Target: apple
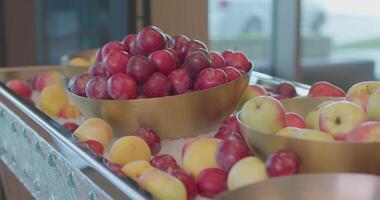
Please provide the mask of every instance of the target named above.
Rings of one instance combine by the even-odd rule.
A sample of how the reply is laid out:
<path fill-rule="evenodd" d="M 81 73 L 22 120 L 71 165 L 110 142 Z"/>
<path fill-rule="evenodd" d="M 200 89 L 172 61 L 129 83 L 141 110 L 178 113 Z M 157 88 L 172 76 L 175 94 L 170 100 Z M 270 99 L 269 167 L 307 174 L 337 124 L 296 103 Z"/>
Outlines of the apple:
<path fill-rule="evenodd" d="M 120 52 L 118 51 L 125 51 L 125 47 L 124 47 L 123 43 L 122 43 L 118 41 L 111 41 L 107 43 L 101 48 L 101 53 L 103 60 L 107 57 L 106 56 L 112 52 L 116 51 Z"/>
<path fill-rule="evenodd" d="M 141 128 L 139 129 L 132 134 L 139 137 L 140 137 L 145 140 L 145 141 L 149 146 L 153 155 L 155 155 L 160 151 L 161 147 L 161 140 L 157 133 L 152 129 L 150 128 Z"/>
<path fill-rule="evenodd" d="M 240 108 L 249 100 L 257 96 L 268 96 L 268 93 L 266 89 L 259 85 L 255 84 L 251 85 L 249 85 L 244 92 L 243 96 L 239 103 L 239 108 Z"/>
<path fill-rule="evenodd" d="M 215 157 L 218 144 L 221 140 L 214 138 L 201 138 L 192 142 L 187 148 L 183 157 L 183 159 L 182 166 L 185 171 L 189 173 L 195 178 L 197 178 L 200 172 L 205 169 L 210 168 L 218 168 L 218 165 L 216 161 L 216 157 Z"/>
<path fill-rule="evenodd" d="M 137 95 L 137 85 L 133 77 L 129 75 L 122 73 L 117 73 L 115 74 L 114 74 L 108 79 L 107 84 L 107 91 L 109 95 L 112 99 L 121 100 L 131 99 L 135 99 Z"/>
<path fill-rule="evenodd" d="M 153 195 L 155 199 L 164 200 L 187 200 L 187 193 L 186 188 L 182 181 L 169 174 L 157 169 L 152 168 L 144 171 L 138 178 L 138 184 L 144 189 Z"/>
<path fill-rule="evenodd" d="M 75 131 L 79 126 L 79 125 L 73 122 L 66 122 L 62 124 L 63 127 L 69 131 L 69 132 L 74 133 Z"/>
<path fill-rule="evenodd" d="M 222 68 L 225 73 L 226 73 L 228 81 L 230 81 L 240 78 L 242 76 L 242 72 L 236 69 L 235 67 L 228 66 L 223 68 Z"/>
<path fill-rule="evenodd" d="M 157 50 L 164 49 L 166 44 L 166 40 L 165 36 L 161 30 L 158 27 L 154 26 L 146 26 L 137 34 L 136 43 L 137 47 L 141 50 L 144 55 L 148 55 L 152 52 Z"/>
<path fill-rule="evenodd" d="M 123 51 L 115 51 L 111 52 L 104 58 L 103 65 L 104 70 L 107 76 L 112 76 L 113 74 L 120 73 L 125 73 L 126 71 L 126 66 L 129 60 L 129 55 L 127 52 Z"/>
<path fill-rule="evenodd" d="M 196 83 L 197 88 L 200 90 L 208 89 L 214 87 L 221 85 L 227 82 L 227 76 L 225 72 L 223 70 L 214 68 L 205 68 L 207 69 L 203 69 L 198 75 Z"/>
<path fill-rule="evenodd" d="M 271 177 L 284 176 L 296 174 L 299 172 L 299 164 L 300 162 L 298 156 L 293 152 L 289 150 L 280 150 L 270 155 L 267 159 L 265 165 L 266 163 L 267 174 Z"/>
<path fill-rule="evenodd" d="M 175 43 L 174 47 L 173 48 L 176 53 L 176 55 L 180 56 L 181 54 L 181 53 L 183 46 L 185 46 L 190 40 L 187 36 L 183 35 L 179 35 L 174 37 Z"/>
<path fill-rule="evenodd" d="M 209 198 L 213 198 L 225 191 L 227 188 L 227 173 L 224 171 L 220 169 L 216 168 L 210 168 L 202 170 L 197 179 L 198 189 L 200 195 Z"/>
<path fill-rule="evenodd" d="M 274 133 L 285 126 L 286 122 L 285 117 L 285 110 L 281 103 L 277 100 L 272 97 L 266 96 L 258 96 L 245 103 L 241 111 L 241 120 L 249 126 L 256 129 L 261 131 L 270 133 Z"/>
<path fill-rule="evenodd" d="M 243 158 L 248 157 L 249 155 L 249 150 L 244 141 L 235 139 L 236 138 L 226 138 L 219 143 L 216 152 L 216 160 L 219 167 L 220 167 L 227 172 L 231 169 L 234 164 Z"/>
<path fill-rule="evenodd" d="M 141 138 L 136 136 L 125 136 L 116 140 L 112 146 L 109 152 L 108 159 L 111 163 L 120 165 L 124 165 L 128 163 L 133 161 L 144 160 L 148 161 L 149 160 L 151 156 L 151 152 L 149 147 L 147 143 Z"/>
<path fill-rule="evenodd" d="M 243 142 L 243 139 L 241 135 L 237 130 L 231 128 L 225 127 L 223 127 L 218 130 L 218 132 L 214 135 L 214 139 L 215 138 L 222 140 L 229 138 L 233 138 L 238 140 L 242 140 Z"/>
<path fill-rule="evenodd" d="M 144 160 L 140 160 L 136 161 L 133 161 L 128 163 L 121 167 L 120 171 L 124 174 L 129 177 L 135 181 L 138 181 L 139 178 L 145 171 L 153 168 L 148 161 Z"/>
<path fill-rule="evenodd" d="M 137 36 L 136 34 L 129 34 L 125 36 L 122 41 L 123 44 L 125 49 L 123 49 L 127 52 L 130 52 L 130 49 L 134 41 L 136 40 Z"/>
<path fill-rule="evenodd" d="M 289 98 L 292 98 L 298 95 L 297 94 L 295 87 L 292 84 L 284 82 L 282 83 L 280 83 L 276 88 L 275 93 L 281 95 L 285 96 Z"/>
<path fill-rule="evenodd" d="M 347 135 L 356 127 L 366 120 L 366 115 L 364 111 L 360 107 L 353 103 L 346 101 L 338 101 L 327 105 L 321 109 L 319 119 L 319 124 L 320 130 L 328 133 L 332 135 L 335 139 L 340 140 L 344 140 Z"/>
<path fill-rule="evenodd" d="M 137 83 L 144 83 L 150 76 L 150 75 L 154 73 L 155 69 L 153 65 L 147 57 L 140 55 L 135 55 L 130 58 L 126 66 L 126 73 L 130 75 L 134 78 Z"/>
<path fill-rule="evenodd" d="M 225 57 L 225 59 L 226 65 L 235 67 L 236 68 L 244 71 L 247 72 L 250 70 L 251 66 L 251 64 L 247 57 L 244 53 L 240 51 L 235 51 L 237 52 L 234 52 Z"/>
<path fill-rule="evenodd" d="M 192 79 L 190 74 L 186 69 L 182 68 L 178 69 L 177 69 L 171 72 L 168 77 L 171 83 L 171 93 L 174 94 L 182 94 L 189 90 L 192 86 Z"/>
<path fill-rule="evenodd" d="M 211 60 L 209 55 L 206 50 L 202 49 L 197 49 L 190 52 L 189 53 L 186 57 L 184 63 L 184 68 L 187 69 L 193 78 L 196 78 L 200 72 L 202 70 L 211 66 Z"/>
<path fill-rule="evenodd" d="M 90 66 L 88 70 L 88 74 L 92 77 L 94 76 L 105 75 L 105 71 L 103 67 L 102 63 L 95 63 L 91 65 Z"/>
<path fill-rule="evenodd" d="M 172 170 L 180 168 L 175 159 L 173 156 L 166 154 L 160 154 L 162 155 L 157 155 L 153 157 L 150 161 L 150 162 L 152 166 L 163 171 L 168 172 L 172 171 Z"/>
<path fill-rule="evenodd" d="M 242 159 L 235 164 L 231 169 L 228 175 L 228 182 L 227 182 L 229 191 L 230 190 L 234 190 L 236 189 L 244 186 L 250 184 L 267 179 L 267 174 L 265 165 L 262 161 L 255 157 L 250 156 Z"/>
<path fill-rule="evenodd" d="M 367 121 L 361 124 L 357 127 L 347 136 L 346 141 L 351 142 L 380 142 L 380 122 L 376 121 Z"/>
<path fill-rule="evenodd" d="M 319 117 L 321 108 L 322 108 L 327 105 L 333 102 L 331 101 L 325 101 L 316 107 L 311 111 L 308 114 L 305 120 L 306 123 L 308 128 L 319 130 Z"/>
<path fill-rule="evenodd" d="M 285 114 L 286 125 L 285 126 L 289 127 L 306 128 L 307 126 L 305 121 L 301 116 L 296 113 L 290 112 L 289 112 Z"/>
<path fill-rule="evenodd" d="M 184 45 L 183 46 L 179 55 L 181 60 L 184 60 L 188 55 L 188 54 L 194 50 L 199 49 L 203 49 L 207 52 L 208 52 L 208 48 L 207 47 L 202 41 L 196 40 L 191 40 Z M 211 65 L 211 61 L 210 59 L 210 63 L 209 67 Z"/>
<path fill-rule="evenodd" d="M 367 111 L 367 112 L 369 119 L 373 120 L 380 121 L 380 89 L 378 90 L 368 98 Z"/>
<path fill-rule="evenodd" d="M 311 87 L 307 96 L 314 97 L 343 97 L 345 96 L 345 92 L 340 88 L 328 82 L 324 81 L 318 81 L 320 82 L 315 82 L 315 83 L 311 85 Z"/>
<path fill-rule="evenodd" d="M 215 51 L 210 51 L 211 66 L 215 68 L 220 68 L 225 67 L 225 61 L 222 55 L 219 53 Z"/>
<path fill-rule="evenodd" d="M 196 197 L 198 193 L 197 184 L 195 180 L 192 176 L 181 169 L 176 169 L 169 173 L 173 176 L 180 180 L 181 180 L 185 187 L 187 192 L 187 200 L 194 200 Z"/>
<path fill-rule="evenodd" d="M 231 116 L 223 121 L 219 129 L 220 130 L 224 128 L 229 128 L 236 131 L 240 133 L 240 126 L 238 121 L 236 115 L 231 115 Z"/>
<path fill-rule="evenodd" d="M 85 91 L 86 85 L 90 79 L 91 77 L 86 73 L 87 74 L 83 74 L 75 76 L 71 78 L 68 84 L 68 89 L 75 94 L 79 96 L 86 96 Z"/>
<path fill-rule="evenodd" d="M 12 79 L 8 81 L 7 80 L 6 86 L 11 90 L 17 94 L 17 95 L 22 97 L 26 99 L 30 99 L 32 95 L 32 89 L 30 85 L 25 81 L 21 79 Z"/>
<path fill-rule="evenodd" d="M 148 78 L 144 84 L 143 88 L 145 93 L 147 96 L 152 98 L 155 97 L 161 97 L 169 95 L 169 93 L 171 89 L 171 83 L 167 76 L 164 75 L 164 74 L 157 72 L 155 72 Z"/>
<path fill-rule="evenodd" d="M 156 69 L 158 71 L 166 75 L 170 74 L 177 66 L 177 62 L 176 58 L 170 51 L 166 50 L 158 50 L 153 52 L 149 55 L 149 59 L 153 65 Z"/>
<path fill-rule="evenodd" d="M 113 137 L 113 132 L 112 128 L 109 123 L 99 118 L 90 118 L 85 121 L 75 130 L 74 135 L 79 141 L 80 142 L 84 142 L 89 140 L 93 140 L 99 142 L 106 149 L 111 142 Z"/>
<path fill-rule="evenodd" d="M 361 107 L 364 111 L 367 111 L 367 106 L 369 97 L 377 91 L 380 87 L 380 82 L 374 81 L 364 81 L 366 82 L 361 82 L 354 85 L 347 91 L 346 98 L 347 100 L 352 102 L 356 104 Z"/>
<path fill-rule="evenodd" d="M 88 98 L 97 99 L 108 99 L 110 98 L 109 95 L 107 91 L 107 78 L 104 76 L 96 76 L 94 77 L 93 77 L 87 82 L 85 90 L 85 93 Z"/>

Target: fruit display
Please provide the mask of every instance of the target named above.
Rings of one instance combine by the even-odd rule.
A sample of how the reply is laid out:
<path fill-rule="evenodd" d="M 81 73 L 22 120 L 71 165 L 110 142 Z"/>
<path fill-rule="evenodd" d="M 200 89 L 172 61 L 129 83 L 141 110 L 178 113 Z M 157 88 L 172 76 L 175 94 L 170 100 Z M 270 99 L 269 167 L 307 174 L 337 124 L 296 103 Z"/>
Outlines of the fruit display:
<path fill-rule="evenodd" d="M 169 36 L 157 27 L 153 26 L 146 26 L 136 34 L 130 34 L 125 37 L 122 42 L 118 41 L 110 41 L 98 50 L 95 61 L 97 61 L 88 68 L 88 73 L 75 76 L 70 80 L 68 87 L 70 91 L 77 95 L 94 99 L 112 99 L 119 100 L 136 99 L 137 97 L 152 98 L 183 94 L 191 91 L 202 90 L 218 86 L 234 80 L 251 70 L 252 65 L 244 53 L 239 51 L 236 52 L 229 50 L 221 54 L 214 51 L 209 51 L 206 45 L 202 42 L 198 40 L 191 40 L 182 35 L 173 37 Z"/>

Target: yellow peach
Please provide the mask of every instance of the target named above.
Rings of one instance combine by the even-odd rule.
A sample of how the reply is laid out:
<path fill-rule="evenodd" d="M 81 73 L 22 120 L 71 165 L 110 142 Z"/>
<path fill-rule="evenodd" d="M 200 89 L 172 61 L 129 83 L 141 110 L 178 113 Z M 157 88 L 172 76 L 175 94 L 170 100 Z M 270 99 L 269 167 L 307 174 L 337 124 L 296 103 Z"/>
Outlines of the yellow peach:
<path fill-rule="evenodd" d="M 133 161 L 128 163 L 121 168 L 121 171 L 126 175 L 136 181 L 137 181 L 141 174 L 145 171 L 149 169 L 153 168 L 148 161 L 144 160 L 140 160 L 136 161 Z"/>
<path fill-rule="evenodd" d="M 67 119 L 75 119 L 81 116 L 81 114 L 79 110 L 78 106 L 74 105 L 67 105 L 65 106 L 59 111 L 58 116 L 59 117 Z"/>
<path fill-rule="evenodd" d="M 84 59 L 79 57 L 76 57 L 74 58 L 69 61 L 69 65 L 73 66 L 82 67 L 89 67 L 90 64 L 92 64 L 88 61 Z"/>
<path fill-rule="evenodd" d="M 55 117 L 56 117 L 61 109 L 69 104 L 69 99 L 63 86 L 55 84 L 54 85 L 50 85 L 44 88 L 42 92 L 41 93 L 39 101 L 40 109 L 44 112 L 50 116 Z"/>
<path fill-rule="evenodd" d="M 228 175 L 227 185 L 229 190 L 233 190 L 240 187 L 253 183 L 263 180 L 267 179 L 267 174 L 265 165 L 262 161 L 255 157 L 247 157 L 245 158 L 240 160 L 236 163 L 234 165 L 231 169 Z"/>
<path fill-rule="evenodd" d="M 48 70 L 50 71 L 45 71 L 40 74 L 36 76 L 34 84 L 37 90 L 41 92 L 44 88 L 50 85 L 56 84 L 64 86 L 64 77 L 62 73 L 56 70 Z"/>
<path fill-rule="evenodd" d="M 113 163 L 121 165 L 124 165 L 128 163 L 133 161 L 144 160 L 149 160 L 151 156 L 151 152 L 149 147 L 147 143 L 141 138 L 136 136 L 126 136 L 119 138 L 112 146 L 109 153 L 109 160 Z"/>
<path fill-rule="evenodd" d="M 80 126 L 74 133 L 74 134 L 78 139 L 79 141 L 83 142 L 89 140 L 94 140 L 101 143 L 105 149 L 106 149 L 111 142 L 113 136 L 113 132 L 112 128 L 109 123 L 99 118 L 89 118 L 82 124 Z"/>

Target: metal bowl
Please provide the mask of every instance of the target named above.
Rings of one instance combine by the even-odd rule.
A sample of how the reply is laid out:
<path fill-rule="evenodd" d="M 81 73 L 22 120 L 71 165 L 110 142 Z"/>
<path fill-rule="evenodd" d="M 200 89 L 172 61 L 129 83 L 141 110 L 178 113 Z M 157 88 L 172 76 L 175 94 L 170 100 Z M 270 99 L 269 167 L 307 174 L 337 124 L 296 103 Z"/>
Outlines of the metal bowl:
<path fill-rule="evenodd" d="M 250 127 L 241 121 L 238 113 L 238 117 L 241 129 L 244 136 L 251 149 L 257 153 L 259 157 L 266 159 L 270 154 L 282 149 L 289 149 L 297 153 L 301 160 L 300 171 L 304 173 L 327 172 L 350 172 L 363 173 L 380 174 L 380 157 L 378 152 L 380 152 L 380 143 L 350 143 L 334 141 L 333 142 L 315 141 L 308 140 L 276 135 L 259 131 L 259 130 Z M 331 101 L 342 100 L 339 98 L 311 98 L 305 97 L 303 98 L 296 98 L 282 101 L 286 111 L 289 111 L 298 113 L 305 117 L 307 113 L 324 101 Z"/>
<path fill-rule="evenodd" d="M 83 115 L 87 118 L 92 117 L 99 117 L 108 121 L 116 131 L 116 136 L 128 135 L 139 128 L 144 127 L 153 128 L 164 139 L 175 139 L 195 136 L 201 133 L 205 133 L 213 130 L 236 109 L 240 100 L 249 81 L 250 72 L 240 78 L 217 87 L 208 89 L 179 95 L 156 98 L 152 98 L 131 100 L 96 100 L 84 97 L 78 96 L 70 92 L 71 97 L 78 106 Z"/>
<path fill-rule="evenodd" d="M 62 56 L 61 59 L 61 63 L 64 67 L 63 72 L 64 70 L 65 76 L 70 77 L 87 72 L 89 66 L 85 67 L 83 66 L 79 66 L 71 65 L 70 61 L 74 58 L 80 58 L 90 62 L 93 58 L 95 54 L 98 49 L 92 49 L 84 51 L 83 51 L 76 53 Z"/>
<path fill-rule="evenodd" d="M 316 174 L 312 175 L 308 175 L 299 175 L 286 177 L 274 178 L 264 181 L 246 186 L 230 192 L 221 195 L 217 200 L 297 200 L 376 200 L 380 199 L 380 177 L 361 174 Z"/>

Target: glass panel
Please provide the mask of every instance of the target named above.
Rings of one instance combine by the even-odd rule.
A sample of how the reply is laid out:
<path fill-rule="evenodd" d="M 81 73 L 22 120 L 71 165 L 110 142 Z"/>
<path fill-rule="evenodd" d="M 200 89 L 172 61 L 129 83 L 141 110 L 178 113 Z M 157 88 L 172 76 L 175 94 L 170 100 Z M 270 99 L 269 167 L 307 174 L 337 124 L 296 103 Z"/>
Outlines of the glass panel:
<path fill-rule="evenodd" d="M 222 51 L 226 49 L 239 50 L 244 51 L 249 58 L 253 60 L 257 71 L 270 73 L 270 55 L 272 24 L 273 0 L 209 0 L 209 40 L 211 49 L 218 51 Z"/>
<path fill-rule="evenodd" d="M 360 1 L 354 0 L 302 0 L 302 11 L 301 24 L 303 48 L 302 52 L 305 80 L 314 81 L 317 77 L 327 79 L 345 88 L 357 81 L 375 79 L 380 77 L 380 28 L 379 24 L 380 18 L 380 1 L 376 0 L 364 0 Z M 336 76 L 338 71 L 341 76 Z M 313 72 L 320 72 L 321 74 L 316 74 Z"/>

